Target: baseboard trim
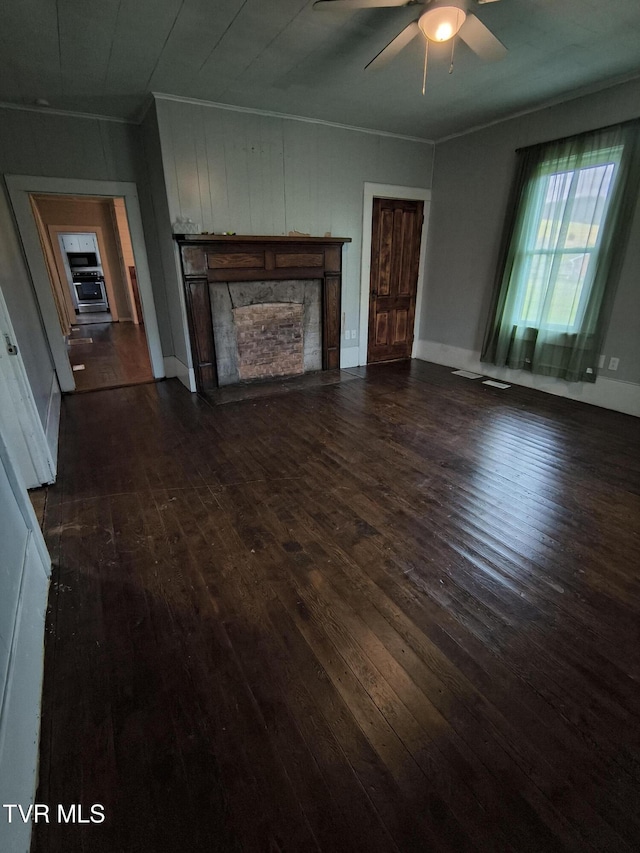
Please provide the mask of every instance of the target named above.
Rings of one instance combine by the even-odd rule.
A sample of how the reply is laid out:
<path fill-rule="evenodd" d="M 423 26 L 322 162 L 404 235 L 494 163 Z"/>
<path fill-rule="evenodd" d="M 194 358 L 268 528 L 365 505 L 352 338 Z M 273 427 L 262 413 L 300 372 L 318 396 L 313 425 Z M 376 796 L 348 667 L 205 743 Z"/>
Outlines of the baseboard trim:
<path fill-rule="evenodd" d="M 52 478 L 51 482 L 54 482 L 57 474 L 57 463 L 60 420 L 61 400 L 61 394 L 55 371 L 52 371 L 52 377 L 48 403 L 45 429 L 46 439 L 50 455 L 50 463 Z"/>
<path fill-rule="evenodd" d="M 176 377 L 186 388 L 192 392 L 196 392 L 197 388 L 195 378 L 195 373 L 193 369 L 188 367 L 181 360 L 174 356 L 169 356 L 163 358 L 166 378 Z"/>
<path fill-rule="evenodd" d="M 345 369 L 358 366 L 360 362 L 359 357 L 359 347 L 352 347 L 350 348 L 342 349 L 340 355 L 340 368 Z"/>
<path fill-rule="evenodd" d="M 431 341 L 418 340 L 415 349 L 415 358 L 460 369 L 465 369 L 512 384 L 524 386 L 547 393 L 635 416 L 640 418 L 640 385 L 599 376 L 595 383 L 572 383 L 548 377 L 534 375 L 522 370 L 515 370 L 493 366 L 480 361 L 480 353 Z"/>

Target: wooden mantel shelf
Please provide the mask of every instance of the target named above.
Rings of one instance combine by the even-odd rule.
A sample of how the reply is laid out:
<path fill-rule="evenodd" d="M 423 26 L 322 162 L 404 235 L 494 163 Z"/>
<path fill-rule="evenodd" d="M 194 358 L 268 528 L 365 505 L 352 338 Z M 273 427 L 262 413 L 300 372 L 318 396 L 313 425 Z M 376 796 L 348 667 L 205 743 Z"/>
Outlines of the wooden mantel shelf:
<path fill-rule="evenodd" d="M 243 282 L 277 280 L 319 279 L 322 283 L 322 357 L 323 369 L 339 368 L 340 357 L 342 246 L 352 238 L 336 237 L 226 235 L 200 234 L 173 235 L 179 248 L 188 315 L 192 354 L 198 391 L 218 387 L 214 335 L 209 287 L 214 282 Z"/>
<path fill-rule="evenodd" d="M 180 242 L 204 242 L 208 243 L 223 242 L 234 243 L 238 242 L 243 243 L 276 243 L 281 242 L 330 244 L 333 243 L 347 243 L 353 240 L 349 237 L 318 237 L 302 235 L 288 236 L 287 235 L 277 236 L 234 235 L 200 234 L 174 234 L 174 239 Z"/>

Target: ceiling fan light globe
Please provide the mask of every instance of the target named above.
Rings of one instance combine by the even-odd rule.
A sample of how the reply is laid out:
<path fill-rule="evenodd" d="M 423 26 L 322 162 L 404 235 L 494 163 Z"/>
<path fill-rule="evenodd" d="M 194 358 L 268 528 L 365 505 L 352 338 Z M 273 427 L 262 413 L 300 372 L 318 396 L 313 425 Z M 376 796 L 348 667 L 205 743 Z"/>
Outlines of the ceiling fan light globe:
<path fill-rule="evenodd" d="M 431 41 L 441 43 L 448 41 L 457 34 L 466 18 L 466 14 L 464 10 L 456 6 L 440 6 L 425 11 L 418 21 L 418 25 L 425 37 Z"/>
<path fill-rule="evenodd" d="M 453 28 L 449 22 L 442 22 L 438 27 L 435 33 L 435 39 L 442 42 L 446 41 L 453 36 Z"/>

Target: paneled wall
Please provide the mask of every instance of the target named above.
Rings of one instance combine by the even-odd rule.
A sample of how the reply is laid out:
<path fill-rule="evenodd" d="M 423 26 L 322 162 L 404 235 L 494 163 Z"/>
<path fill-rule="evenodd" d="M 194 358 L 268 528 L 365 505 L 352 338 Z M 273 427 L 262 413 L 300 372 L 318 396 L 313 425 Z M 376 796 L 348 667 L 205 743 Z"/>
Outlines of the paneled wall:
<path fill-rule="evenodd" d="M 231 111 L 207 105 L 181 102 L 160 98 L 156 104 L 169 216 L 173 222 L 179 214 L 190 218 L 206 231 L 258 235 L 282 235 L 294 230 L 320 237 L 330 231 L 332 235 L 351 237 L 353 242 L 344 248 L 343 309 L 347 328 L 358 328 L 363 201 L 363 186 L 366 181 L 412 187 L 430 188 L 433 157 L 432 144 L 296 120 Z M 357 341 L 343 341 L 342 348 L 357 347 Z"/>
<path fill-rule="evenodd" d="M 437 145 L 427 262 L 426 310 L 421 318 L 420 337 L 425 344 L 424 357 L 437 359 L 439 351 L 447 361 L 447 352 L 454 354 L 457 349 L 479 357 L 497 263 L 507 201 L 515 166 L 515 149 L 543 141 L 559 138 L 639 116 L 640 79 L 479 130 Z M 640 203 L 636 212 L 604 350 L 608 365 L 609 356 L 620 357 L 619 370 L 601 372 L 596 385 L 640 383 Z M 562 383 L 559 380 L 546 380 L 552 392 L 570 396 L 578 393 L 578 383 Z M 618 387 L 618 393 L 628 393 L 628 389 Z M 520 370 L 510 381 L 519 381 Z"/>

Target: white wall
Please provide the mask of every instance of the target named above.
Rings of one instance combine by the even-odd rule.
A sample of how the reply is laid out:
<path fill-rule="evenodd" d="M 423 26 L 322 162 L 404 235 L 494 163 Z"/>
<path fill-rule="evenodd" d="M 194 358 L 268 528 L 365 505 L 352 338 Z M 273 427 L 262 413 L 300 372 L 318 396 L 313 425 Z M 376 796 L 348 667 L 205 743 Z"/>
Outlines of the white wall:
<path fill-rule="evenodd" d="M 279 235 L 295 230 L 321 237 L 328 231 L 335 236 L 351 237 L 353 242 L 344 247 L 343 309 L 348 329 L 359 329 L 360 293 L 360 271 L 364 182 L 430 188 L 433 148 L 431 144 L 291 119 L 233 111 L 207 105 L 158 98 L 156 103 L 169 221 L 181 214 L 200 224 L 204 231 L 259 235 Z M 174 336 L 178 333 L 181 320 L 174 305 L 171 313 Z M 358 340 L 343 342 L 343 347 L 358 347 Z"/>
<path fill-rule="evenodd" d="M 477 366 L 489 309 L 508 197 L 515 166 L 515 149 L 637 117 L 640 100 L 640 80 L 635 81 L 517 118 L 438 144 L 436 150 L 428 251 L 426 292 L 419 332 L 423 357 L 459 366 L 462 358 Z M 602 371 L 596 383 L 607 398 L 600 403 L 615 408 L 615 396 L 637 395 L 639 389 L 622 386 L 640 384 L 640 204 L 634 222 L 604 350 L 605 355 L 621 358 L 618 372 Z M 578 395 L 597 403 L 599 391 L 594 395 L 594 388 L 580 390 L 581 384 L 546 379 L 543 389 L 566 396 Z M 522 370 L 508 373 L 510 381 L 532 384 L 530 375 Z"/>

